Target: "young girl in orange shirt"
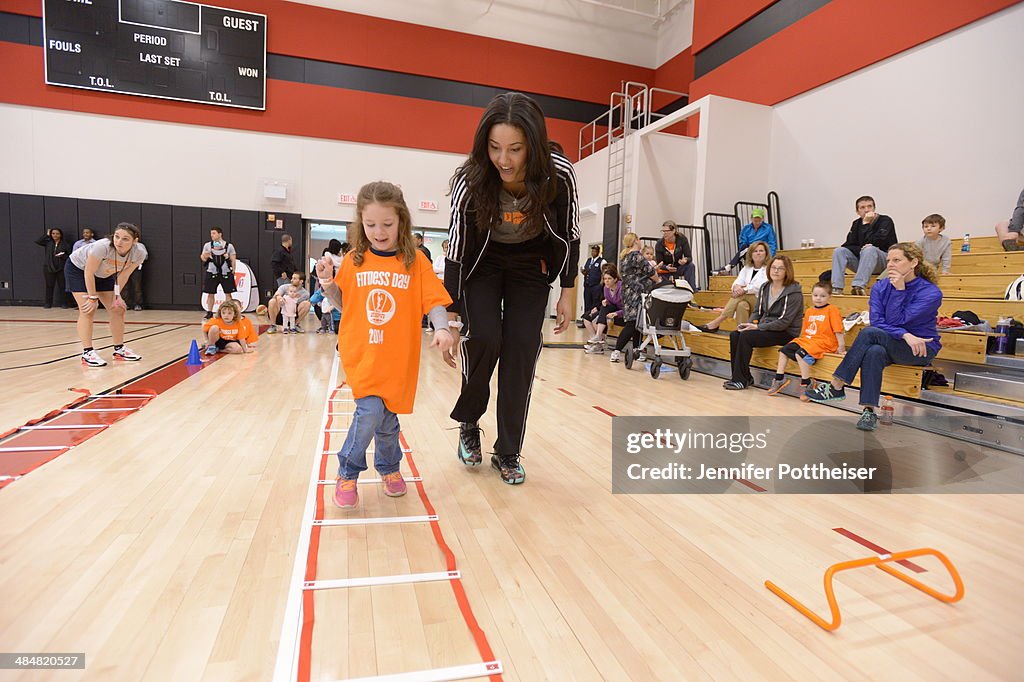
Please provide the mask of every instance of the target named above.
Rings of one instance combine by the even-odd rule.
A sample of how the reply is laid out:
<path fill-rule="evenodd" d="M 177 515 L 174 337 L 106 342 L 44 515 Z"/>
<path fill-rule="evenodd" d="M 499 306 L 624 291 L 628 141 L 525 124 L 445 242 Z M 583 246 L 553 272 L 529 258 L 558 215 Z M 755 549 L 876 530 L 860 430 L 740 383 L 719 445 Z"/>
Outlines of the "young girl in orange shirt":
<path fill-rule="evenodd" d="M 399 187 L 381 180 L 362 187 L 357 197 L 356 216 L 349 233 L 356 236 L 352 250 L 345 256 L 333 280 L 334 264 L 327 255 L 317 263 L 316 270 L 326 298 L 343 311 L 339 332 L 340 359 L 356 404 L 345 442 L 338 454 L 340 464 L 334 497 L 335 505 L 348 510 L 358 505 L 357 478 L 367 468 L 366 451 L 371 441 L 375 442 L 374 465 L 383 480 L 385 494 L 394 498 L 406 494 L 406 484 L 399 470 L 402 454 L 399 438 L 398 414 L 412 413 L 419 368 L 422 315 L 428 315 L 435 330 L 430 346 L 446 353 L 454 343 L 445 309 L 452 301 L 426 258 L 414 245 L 410 212 Z"/>

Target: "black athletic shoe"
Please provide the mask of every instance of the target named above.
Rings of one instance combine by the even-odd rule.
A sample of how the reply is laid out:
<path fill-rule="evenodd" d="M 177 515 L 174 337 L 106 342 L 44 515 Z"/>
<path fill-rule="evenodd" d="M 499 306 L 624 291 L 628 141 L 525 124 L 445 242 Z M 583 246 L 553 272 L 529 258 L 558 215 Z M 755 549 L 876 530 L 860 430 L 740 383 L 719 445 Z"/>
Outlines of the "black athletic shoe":
<path fill-rule="evenodd" d="M 491 456 L 491 466 L 500 473 L 502 481 L 507 484 L 512 485 L 522 484 L 525 480 L 526 476 L 525 471 L 520 462 L 520 455 L 504 455 L 500 456 L 496 454 Z"/>
<path fill-rule="evenodd" d="M 212 319 L 213 317 L 213 312 L 211 311 L 207 311 L 204 316 L 204 320 Z"/>
<path fill-rule="evenodd" d="M 460 432 L 459 439 L 459 444 L 457 454 L 461 462 L 467 466 L 478 466 L 482 461 L 482 456 L 480 438 L 481 431 L 477 423 L 461 423 L 459 428 Z"/>

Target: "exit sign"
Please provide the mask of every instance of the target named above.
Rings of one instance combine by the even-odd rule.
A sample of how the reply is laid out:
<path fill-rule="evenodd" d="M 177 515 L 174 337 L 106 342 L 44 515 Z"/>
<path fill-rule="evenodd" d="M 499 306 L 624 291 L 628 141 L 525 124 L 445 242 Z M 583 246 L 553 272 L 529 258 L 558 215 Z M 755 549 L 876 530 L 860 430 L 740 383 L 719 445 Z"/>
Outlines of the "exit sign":
<path fill-rule="evenodd" d="M 357 196 L 353 194 L 340 193 L 338 196 L 338 204 L 355 205 L 357 202 Z"/>
<path fill-rule="evenodd" d="M 419 201 L 419 210 L 424 211 L 437 211 L 438 207 L 437 203 L 433 201 Z"/>

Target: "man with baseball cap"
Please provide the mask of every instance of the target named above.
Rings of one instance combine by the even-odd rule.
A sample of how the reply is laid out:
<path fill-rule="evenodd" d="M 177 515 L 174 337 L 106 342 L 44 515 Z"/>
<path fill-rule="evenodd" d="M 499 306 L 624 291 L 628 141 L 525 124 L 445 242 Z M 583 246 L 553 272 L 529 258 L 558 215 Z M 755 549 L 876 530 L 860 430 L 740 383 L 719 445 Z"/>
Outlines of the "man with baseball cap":
<path fill-rule="evenodd" d="M 756 208 L 751 211 L 751 222 L 743 227 L 739 236 L 738 250 L 730 262 L 712 274 L 724 274 L 729 272 L 743 260 L 750 245 L 758 241 L 763 241 L 768 244 L 770 251 L 769 258 L 774 257 L 777 249 L 777 241 L 775 231 L 772 225 L 764 221 L 764 209 Z"/>

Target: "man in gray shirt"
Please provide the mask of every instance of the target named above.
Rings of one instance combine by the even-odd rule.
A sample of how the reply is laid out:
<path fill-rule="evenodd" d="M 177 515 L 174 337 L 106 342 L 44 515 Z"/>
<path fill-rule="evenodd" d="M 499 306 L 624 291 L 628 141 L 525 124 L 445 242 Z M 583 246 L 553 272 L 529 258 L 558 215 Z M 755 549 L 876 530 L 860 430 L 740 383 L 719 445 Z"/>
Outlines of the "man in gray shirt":
<path fill-rule="evenodd" d="M 305 274 L 296 270 L 292 275 L 290 281 L 280 286 L 268 303 L 268 316 L 272 323 L 267 333 L 277 333 L 277 319 L 284 302 L 284 297 L 289 287 L 293 285 L 298 288 L 297 297 L 298 301 L 295 332 L 304 333 L 301 323 L 310 310 L 310 294 L 304 286 L 305 280 Z"/>
<path fill-rule="evenodd" d="M 1024 250 L 1024 208 L 1024 189 L 1019 196 L 1015 207 L 1009 221 L 1005 221 L 996 225 L 995 229 L 1005 251 L 1019 251 Z"/>

